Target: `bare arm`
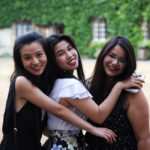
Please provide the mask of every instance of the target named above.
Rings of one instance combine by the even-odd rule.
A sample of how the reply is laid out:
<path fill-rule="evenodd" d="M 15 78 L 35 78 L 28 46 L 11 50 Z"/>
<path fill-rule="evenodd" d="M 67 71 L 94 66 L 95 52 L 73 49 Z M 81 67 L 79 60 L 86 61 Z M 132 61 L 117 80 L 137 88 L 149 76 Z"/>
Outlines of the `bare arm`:
<path fill-rule="evenodd" d="M 25 77 L 21 76 L 16 79 L 15 89 L 16 93 L 16 111 L 19 111 L 24 105 L 27 101 L 29 101 L 34 104 L 50 113 L 51 113 L 56 116 L 61 118 L 66 121 L 80 128 L 92 133 L 93 134 L 100 137 L 104 138 L 109 142 L 115 141 L 115 136 L 116 136 L 113 131 L 110 130 L 105 128 L 98 128 L 93 126 L 84 120 L 82 119 L 70 110 L 67 108 L 55 102 L 46 95 L 38 88 L 32 85 Z"/>
<path fill-rule="evenodd" d="M 150 150 L 150 145 L 149 122 L 149 110 L 147 101 L 142 91 L 141 90 L 136 94 L 130 94 L 128 97 L 128 105 L 127 114 L 130 121 L 132 125 L 137 141 L 138 145 L 137 144 L 138 150 Z"/>
<path fill-rule="evenodd" d="M 121 81 L 115 84 L 112 90 L 106 99 L 98 106 L 91 98 L 79 99 L 73 99 L 69 98 L 67 99 L 69 104 L 75 107 L 79 110 L 89 118 L 95 122 L 98 123 L 103 123 L 108 116 L 111 112 L 115 105 L 123 89 L 135 86 L 139 88 L 141 87 L 136 83 L 140 83 L 141 80 L 136 78 L 130 78 L 124 81 Z"/>

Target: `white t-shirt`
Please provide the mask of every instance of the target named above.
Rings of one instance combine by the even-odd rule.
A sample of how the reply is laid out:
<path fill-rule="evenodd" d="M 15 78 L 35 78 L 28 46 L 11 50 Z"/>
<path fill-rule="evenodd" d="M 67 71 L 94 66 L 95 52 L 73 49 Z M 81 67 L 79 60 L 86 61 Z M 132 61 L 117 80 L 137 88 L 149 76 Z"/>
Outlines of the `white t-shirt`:
<path fill-rule="evenodd" d="M 92 96 L 80 81 L 74 78 L 65 78 L 63 79 L 57 79 L 54 85 L 54 87 L 50 95 L 49 95 L 55 102 L 59 103 L 60 98 L 64 98 L 81 99 L 89 97 L 93 98 L 92 97 Z M 47 123 L 49 131 L 50 130 L 81 130 L 78 127 L 74 126 L 59 118 L 49 113 L 48 114 L 48 119 Z M 79 111 L 74 107 L 71 107 L 70 109 L 79 116 L 86 121 L 87 117 Z"/>

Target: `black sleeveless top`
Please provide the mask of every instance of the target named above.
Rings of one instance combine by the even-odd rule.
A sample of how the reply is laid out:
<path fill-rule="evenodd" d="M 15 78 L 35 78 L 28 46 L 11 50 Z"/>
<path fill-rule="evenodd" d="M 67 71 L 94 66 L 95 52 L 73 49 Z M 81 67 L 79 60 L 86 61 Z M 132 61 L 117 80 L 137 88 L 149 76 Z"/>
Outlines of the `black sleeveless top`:
<path fill-rule="evenodd" d="M 118 109 L 117 105 L 116 105 L 112 112 L 108 117 L 103 124 L 99 125 L 89 120 L 89 122 L 96 126 L 109 128 L 110 129 L 115 132 L 117 136 L 116 141 L 115 143 L 111 144 L 107 143 L 107 141 L 103 139 L 90 134 L 91 133 L 86 133 L 85 138 L 86 138 L 86 142 L 88 146 L 87 150 L 137 150 L 137 143 L 136 138 L 133 131 L 132 127 L 128 119 L 126 110 L 123 107 Z"/>
<path fill-rule="evenodd" d="M 8 97 L 7 99 L 5 111 L 3 121 L 3 138 L 0 146 L 0 150 L 42 150 L 41 144 L 40 141 L 42 134 L 42 132 L 44 128 L 46 125 L 47 116 L 45 115 L 44 119 L 42 121 L 42 116 L 41 109 L 35 105 L 29 102 L 26 103 L 20 111 L 16 113 L 15 109 L 14 105 L 15 107 L 14 101 L 15 103 L 15 80 L 13 80 L 10 86 Z M 17 128 L 17 130 L 16 134 L 15 133 L 14 130 L 15 132 L 14 128 Z M 15 139 L 15 135 L 16 135 L 16 138 Z M 16 144 L 17 148 L 15 146 Z M 15 124 L 16 121 L 16 126 Z M 14 117 L 15 115 L 15 119 Z"/>

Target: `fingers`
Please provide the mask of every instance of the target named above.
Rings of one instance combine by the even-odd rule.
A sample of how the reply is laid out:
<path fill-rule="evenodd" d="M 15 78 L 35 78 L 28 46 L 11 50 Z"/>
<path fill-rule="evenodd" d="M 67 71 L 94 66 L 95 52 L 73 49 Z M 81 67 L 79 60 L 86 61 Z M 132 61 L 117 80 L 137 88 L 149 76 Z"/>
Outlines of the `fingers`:
<path fill-rule="evenodd" d="M 143 83 L 145 83 L 144 78 L 145 78 L 144 74 L 133 74 L 133 75 L 128 78 L 128 79 L 121 81 L 119 82 L 124 84 L 121 84 L 123 90 L 124 89 L 131 88 L 135 87 L 139 89 L 141 89 L 143 87 Z"/>
<path fill-rule="evenodd" d="M 135 87 L 139 88 L 139 89 L 143 87 L 144 80 L 137 78 L 133 78 L 133 83 Z"/>
<path fill-rule="evenodd" d="M 138 74 L 130 76 L 142 82 L 143 83 L 145 83 L 144 79 L 145 77 L 145 75 L 143 74 Z"/>
<path fill-rule="evenodd" d="M 141 75 L 139 74 L 132 74 L 132 76 L 136 78 L 141 77 Z"/>
<path fill-rule="evenodd" d="M 124 81 L 127 81 L 125 82 L 127 87 L 129 88 L 134 87 L 138 88 L 139 89 L 143 87 L 144 80 L 139 78 L 137 78 L 133 76 L 131 76 L 131 77 Z"/>
<path fill-rule="evenodd" d="M 116 143 L 116 135 L 112 130 L 104 128 L 105 132 L 105 138 L 108 143 L 113 144 L 115 141 Z"/>
<path fill-rule="evenodd" d="M 94 127 L 96 129 L 92 130 L 94 132 L 90 132 L 93 134 L 97 136 L 105 139 L 108 143 L 112 144 L 117 141 L 116 140 L 117 135 L 111 130 L 106 128 L 102 128 Z"/>

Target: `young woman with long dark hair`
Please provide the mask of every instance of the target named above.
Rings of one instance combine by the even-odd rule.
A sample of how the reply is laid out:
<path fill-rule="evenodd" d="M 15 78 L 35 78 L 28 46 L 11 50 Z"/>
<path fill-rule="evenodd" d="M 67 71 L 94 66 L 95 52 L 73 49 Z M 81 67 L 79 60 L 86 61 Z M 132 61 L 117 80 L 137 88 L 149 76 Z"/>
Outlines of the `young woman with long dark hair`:
<path fill-rule="evenodd" d="M 88 150 L 146 150 L 150 150 L 149 122 L 149 110 L 147 101 L 141 89 L 136 93 L 130 93 L 124 90 L 119 97 L 116 105 L 113 110 L 105 121 L 101 125 L 97 124 L 90 120 L 93 125 L 101 127 L 106 127 L 112 129 L 117 135 L 116 142 L 112 144 L 107 143 L 104 139 L 97 138 L 89 133 L 86 134 L 86 141 L 88 145 Z M 136 59 L 134 49 L 132 45 L 129 40 L 122 36 L 115 36 L 108 41 L 104 46 L 101 51 L 97 59 L 94 71 L 92 77 L 89 79 L 88 84 L 89 90 L 93 96 L 94 101 L 99 105 L 105 101 L 105 99 L 110 93 L 114 85 L 118 82 L 126 79 L 131 76 L 134 71 L 135 73 L 136 67 Z"/>

